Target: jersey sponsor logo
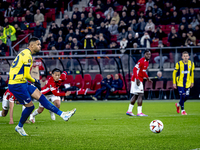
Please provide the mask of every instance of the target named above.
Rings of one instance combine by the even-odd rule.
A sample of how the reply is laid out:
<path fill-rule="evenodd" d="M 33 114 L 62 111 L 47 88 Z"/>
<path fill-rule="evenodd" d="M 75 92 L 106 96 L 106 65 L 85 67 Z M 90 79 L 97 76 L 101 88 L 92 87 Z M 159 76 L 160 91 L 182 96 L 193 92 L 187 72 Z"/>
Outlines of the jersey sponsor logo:
<path fill-rule="evenodd" d="M 190 71 L 182 71 L 183 75 L 184 74 L 190 73 Z"/>

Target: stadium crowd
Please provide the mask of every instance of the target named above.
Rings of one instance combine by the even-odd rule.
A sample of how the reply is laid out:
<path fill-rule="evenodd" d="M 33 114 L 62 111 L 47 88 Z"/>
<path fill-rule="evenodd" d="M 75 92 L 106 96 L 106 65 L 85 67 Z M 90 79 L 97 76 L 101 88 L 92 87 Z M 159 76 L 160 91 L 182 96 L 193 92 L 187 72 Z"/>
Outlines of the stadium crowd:
<path fill-rule="evenodd" d="M 43 49 L 53 50 L 86 49 L 112 49 L 119 48 L 123 49 L 117 53 L 130 53 L 126 48 L 135 48 L 144 47 L 148 48 L 152 47 L 177 46 L 187 47 L 200 45 L 200 31 L 199 27 L 200 17 L 199 8 L 195 8 L 200 5 L 200 0 L 153 0 L 132 0 L 128 1 L 110 0 L 94 0 L 89 2 L 88 7 L 82 7 L 82 11 L 75 7 L 71 18 L 66 14 L 59 27 L 53 20 L 50 26 L 49 33 L 46 40 L 43 44 Z M 32 30 L 33 35 L 43 40 L 45 34 L 45 30 L 43 22 L 45 21 L 45 13 L 51 8 L 55 8 L 58 12 L 62 4 L 62 0 L 58 0 L 51 2 L 51 0 L 35 0 L 29 1 L 23 0 L 25 1 L 14 1 L 14 3 L 2 2 L 3 7 L 0 8 L 1 12 L 0 17 L 0 38 L 3 42 L 0 42 L 0 55 L 5 57 L 4 47 L 1 43 L 5 43 L 10 47 L 12 41 L 15 41 L 18 36 L 28 30 Z M 11 24 L 8 19 L 10 17 L 14 17 L 14 18 Z M 37 25 L 33 27 L 29 26 L 33 22 Z M 142 53 L 142 51 L 135 51 L 132 53 Z M 113 53 L 110 51 L 105 51 L 102 53 Z M 92 53 L 100 53 L 97 51 L 91 52 Z"/>

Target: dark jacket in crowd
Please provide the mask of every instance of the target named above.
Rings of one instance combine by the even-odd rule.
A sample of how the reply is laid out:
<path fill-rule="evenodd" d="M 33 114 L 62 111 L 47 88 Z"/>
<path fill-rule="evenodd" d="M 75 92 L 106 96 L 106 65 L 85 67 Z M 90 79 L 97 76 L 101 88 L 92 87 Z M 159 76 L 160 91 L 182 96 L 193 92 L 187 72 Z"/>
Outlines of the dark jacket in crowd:
<path fill-rule="evenodd" d="M 123 85 L 123 83 L 121 79 L 117 79 L 119 80 L 113 80 L 111 86 L 112 87 L 116 89 L 114 90 L 118 90 L 122 89 Z"/>
<path fill-rule="evenodd" d="M 6 50 L 7 52 L 8 48 L 6 44 L 2 43 L 0 46 L 0 51 L 1 49 L 0 56 L 5 56 L 6 54 Z"/>
<path fill-rule="evenodd" d="M 110 79 L 104 78 L 101 82 L 101 86 L 111 85 L 113 80 L 111 77 Z"/>
<path fill-rule="evenodd" d="M 33 34 L 35 37 L 42 38 L 40 37 L 45 35 L 45 31 L 43 27 L 41 26 L 37 26 L 35 27 L 34 28 L 34 32 Z"/>

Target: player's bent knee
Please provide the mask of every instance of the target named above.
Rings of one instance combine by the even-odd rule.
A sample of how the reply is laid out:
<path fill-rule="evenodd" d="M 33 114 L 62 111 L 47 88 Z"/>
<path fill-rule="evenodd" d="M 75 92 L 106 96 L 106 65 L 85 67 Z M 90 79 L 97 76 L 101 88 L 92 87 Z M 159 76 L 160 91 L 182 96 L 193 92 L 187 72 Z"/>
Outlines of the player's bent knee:
<path fill-rule="evenodd" d="M 44 108 L 45 107 L 39 107 L 38 112 L 39 114 L 43 112 Z"/>
<path fill-rule="evenodd" d="M 39 100 L 42 94 L 37 88 L 32 94 L 33 95 L 31 95 L 34 99 Z"/>
<path fill-rule="evenodd" d="M 31 102 L 33 101 L 29 102 L 30 103 L 23 105 L 26 107 L 31 107 L 35 105 Z"/>

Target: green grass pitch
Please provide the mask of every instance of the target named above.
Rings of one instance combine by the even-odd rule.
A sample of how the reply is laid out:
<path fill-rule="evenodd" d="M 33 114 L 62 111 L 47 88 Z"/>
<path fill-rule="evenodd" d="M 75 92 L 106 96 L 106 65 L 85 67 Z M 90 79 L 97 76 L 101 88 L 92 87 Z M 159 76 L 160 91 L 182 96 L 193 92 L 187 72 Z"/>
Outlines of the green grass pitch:
<path fill-rule="evenodd" d="M 200 101 L 187 101 L 185 104 L 185 108 L 188 115 L 184 116 L 176 113 L 175 104 L 178 100 L 164 101 L 149 101 L 145 100 L 143 104 L 143 113 L 148 114 L 148 117 L 132 117 L 125 115 L 128 107 L 129 101 L 109 101 L 105 102 L 101 101 L 96 102 L 88 101 L 65 102 L 61 104 L 61 110 L 70 110 L 77 107 L 77 112 L 68 122 L 64 122 L 58 115 L 55 121 L 51 120 L 49 112 L 46 109 L 42 114 L 37 116 L 35 124 L 25 124 L 24 128 L 29 136 L 27 137 L 21 137 L 14 129 L 18 122 L 21 115 L 21 105 L 15 105 L 14 110 L 14 125 L 9 125 L 9 115 L 3 118 L 0 118 L 0 149 L 6 150 L 11 149 L 15 150 L 20 149 L 26 150 L 35 149 L 41 150 L 46 149 L 51 149 L 56 150 L 63 149 L 67 150 L 86 149 L 97 149 L 102 150 L 106 149 L 129 150 L 183 150 L 200 149 Z M 158 119 L 162 121 L 164 125 L 164 128 L 162 132 L 158 134 L 152 133 L 149 128 L 149 124 L 153 119 Z M 137 106 L 135 106 L 132 113 L 137 114 Z M 38 107 L 37 101 L 35 104 L 36 108 Z"/>

